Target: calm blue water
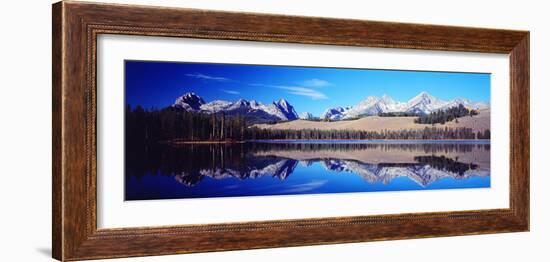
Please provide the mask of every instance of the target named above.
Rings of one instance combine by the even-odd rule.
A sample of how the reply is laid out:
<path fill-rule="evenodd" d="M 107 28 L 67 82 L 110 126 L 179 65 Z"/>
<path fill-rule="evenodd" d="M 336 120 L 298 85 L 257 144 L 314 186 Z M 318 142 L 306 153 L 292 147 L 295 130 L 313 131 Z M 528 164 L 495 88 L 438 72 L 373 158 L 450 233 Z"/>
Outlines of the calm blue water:
<path fill-rule="evenodd" d="M 166 146 L 162 147 L 148 148 L 142 152 L 133 152 L 127 155 L 125 194 L 127 200 L 253 196 L 361 192 L 472 188 L 490 187 L 490 146 L 488 141 L 344 141 L 284 141 L 256 141 L 252 143 L 232 145 L 186 145 L 175 148 Z"/>

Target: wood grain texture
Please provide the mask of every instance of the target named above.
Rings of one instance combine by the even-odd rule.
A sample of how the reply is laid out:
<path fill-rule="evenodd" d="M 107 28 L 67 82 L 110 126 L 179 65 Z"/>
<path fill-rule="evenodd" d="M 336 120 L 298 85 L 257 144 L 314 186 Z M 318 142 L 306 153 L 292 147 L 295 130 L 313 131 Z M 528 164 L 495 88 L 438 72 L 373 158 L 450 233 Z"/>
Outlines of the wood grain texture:
<path fill-rule="evenodd" d="M 529 226 L 529 212 L 530 208 L 529 199 L 530 180 L 529 176 L 530 172 L 529 167 L 530 127 L 530 105 L 529 101 L 530 93 L 529 87 L 530 81 L 529 33 L 526 33 L 524 38 L 518 43 L 510 54 L 510 101 L 511 109 L 510 113 L 511 117 L 510 140 L 510 157 L 511 161 L 510 166 L 510 186 L 511 184 L 510 193 L 510 206 L 516 213 L 516 217 L 521 218 L 527 229 Z"/>
<path fill-rule="evenodd" d="M 61 9 L 61 4 L 53 5 L 52 12 L 52 66 L 52 155 L 52 207 L 52 257 L 61 257 L 62 251 L 62 242 L 63 237 L 62 230 L 63 216 L 62 211 L 62 196 L 63 192 L 62 187 L 62 175 L 61 171 L 62 153 L 62 138 L 61 115 L 62 97 L 61 93 L 62 89 L 61 79 L 62 73 L 62 35 L 61 30 L 62 26 Z"/>
<path fill-rule="evenodd" d="M 529 32 L 519 31 L 367 21 L 222 12 L 201 10 L 71 2 L 60 2 L 53 5 L 53 75 L 52 109 L 53 181 L 53 257 L 62 261 L 75 260 L 244 249 L 430 237 L 525 231 L 529 229 Z M 510 208 L 490 210 L 306 219 L 259 222 L 172 226 L 137 228 L 97 229 L 96 210 L 96 44 L 98 34 L 117 34 L 237 40 L 412 49 L 501 53 L 510 54 L 511 119 Z"/>

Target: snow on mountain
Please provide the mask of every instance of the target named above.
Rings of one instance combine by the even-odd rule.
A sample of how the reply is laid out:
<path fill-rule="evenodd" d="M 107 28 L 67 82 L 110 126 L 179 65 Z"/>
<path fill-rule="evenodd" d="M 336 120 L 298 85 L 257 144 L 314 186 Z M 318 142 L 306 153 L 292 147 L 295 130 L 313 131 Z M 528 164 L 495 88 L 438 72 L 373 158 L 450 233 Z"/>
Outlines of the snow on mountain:
<path fill-rule="evenodd" d="M 438 110 L 443 109 L 449 102 L 438 99 L 431 95 L 426 92 L 422 92 L 407 102 L 406 112 L 417 113 L 423 113 L 428 114 Z"/>
<path fill-rule="evenodd" d="M 339 120 L 343 118 L 343 116 L 345 116 L 347 111 L 351 108 L 349 107 L 344 108 L 342 107 L 337 107 L 333 108 L 327 108 L 321 116 L 322 119 Z"/>
<path fill-rule="evenodd" d="M 405 110 L 406 106 L 406 103 L 404 103 L 398 102 L 394 100 L 389 96 L 385 94 L 384 94 L 378 102 L 378 105 L 382 112 L 397 112 Z"/>
<path fill-rule="evenodd" d="M 310 120 L 314 118 L 314 117 L 311 113 L 307 112 L 303 112 L 299 114 L 299 119 L 308 120 Z"/>
<path fill-rule="evenodd" d="M 472 109 L 479 109 L 477 110 L 487 109 L 489 108 L 489 104 L 484 102 L 472 102 L 471 100 L 463 98 L 458 98 L 449 102 L 446 107 L 448 108 L 457 106 L 461 103 L 464 107 Z"/>
<path fill-rule="evenodd" d="M 233 105 L 231 102 L 222 100 L 217 100 L 201 105 L 200 110 L 203 110 L 215 113 L 227 110 L 229 110 L 227 109 Z"/>
<path fill-rule="evenodd" d="M 398 112 L 406 110 L 406 103 L 397 102 L 387 95 L 385 95 L 380 98 L 374 96 L 370 96 L 365 99 L 355 106 L 351 107 L 346 113 L 343 119 L 351 118 L 355 118 L 367 115 L 376 115 L 381 113 L 392 112 Z"/>
<path fill-rule="evenodd" d="M 346 112 L 347 118 L 357 117 L 361 115 L 373 115 L 377 114 L 381 112 L 381 110 L 378 106 L 379 98 L 372 96 L 370 96 L 355 106 L 351 108 Z"/>
<path fill-rule="evenodd" d="M 187 111 L 198 111 L 202 110 L 199 108 L 206 102 L 200 97 L 191 91 L 190 93 L 186 93 L 185 95 L 178 97 L 173 105 L 175 107 L 183 109 Z"/>
<path fill-rule="evenodd" d="M 172 106 L 181 109 L 192 112 L 216 113 L 223 112 L 228 116 L 232 116 L 241 115 L 246 117 L 253 122 L 285 121 L 298 119 L 298 115 L 291 104 L 283 98 L 279 100 L 267 105 L 261 103 L 254 100 L 248 101 L 244 99 L 240 99 L 234 102 L 222 100 L 215 100 L 207 103 L 200 97 L 191 91 L 177 98 Z"/>
<path fill-rule="evenodd" d="M 450 101 L 439 99 L 425 92 L 422 92 L 406 102 L 402 102 L 396 101 L 386 94 L 381 97 L 370 96 L 353 106 L 328 108 L 321 116 L 322 119 L 339 120 L 351 119 L 383 113 L 398 112 L 403 112 L 421 114 L 428 114 L 439 110 L 443 110 L 461 105 L 461 104 L 467 108 L 480 110 L 489 108 L 489 104 L 482 102 L 476 102 L 463 98 L 457 98 Z M 242 99 L 233 102 L 222 100 L 215 100 L 207 103 L 200 97 L 194 93 L 190 92 L 177 98 L 173 106 L 187 111 L 196 112 L 214 113 L 223 112 L 229 116 L 242 115 L 247 117 L 253 122 L 260 123 L 274 121 L 286 121 L 298 119 L 312 119 L 315 117 L 310 113 L 304 112 L 299 116 L 292 105 L 284 99 L 280 99 L 269 104 L 263 104 L 254 100 L 249 101 Z"/>
<path fill-rule="evenodd" d="M 260 103 L 258 103 L 260 109 L 272 115 L 276 116 L 281 120 L 293 120 L 298 119 L 298 115 L 292 106 L 284 99 L 280 99 L 280 100 L 266 106 Z"/>
<path fill-rule="evenodd" d="M 336 120 L 349 119 L 372 115 L 376 115 L 381 113 L 400 112 L 404 112 L 422 114 L 428 114 L 439 110 L 443 110 L 460 105 L 461 104 L 466 107 L 472 109 L 488 109 L 489 107 L 488 103 L 478 102 L 473 102 L 467 99 L 459 98 L 448 101 L 439 99 L 425 92 L 422 92 L 406 102 L 400 102 L 393 100 L 390 96 L 386 95 L 380 97 L 370 96 L 358 103 L 357 105 L 349 107 L 337 107 L 327 109 L 320 117 L 324 119 Z"/>

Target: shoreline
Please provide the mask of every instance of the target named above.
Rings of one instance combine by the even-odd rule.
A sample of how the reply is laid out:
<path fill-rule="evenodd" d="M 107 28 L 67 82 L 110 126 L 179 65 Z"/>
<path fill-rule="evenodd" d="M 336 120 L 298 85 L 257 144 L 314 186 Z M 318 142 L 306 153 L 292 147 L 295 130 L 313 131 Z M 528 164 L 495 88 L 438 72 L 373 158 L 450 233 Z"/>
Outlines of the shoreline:
<path fill-rule="evenodd" d="M 491 139 L 259 139 L 255 140 L 249 140 L 227 141 L 159 141 L 160 144 L 176 145 L 189 144 L 233 144 L 256 143 L 305 143 L 315 144 L 315 142 L 324 143 L 332 141 L 336 143 L 343 144 L 347 142 L 352 143 L 400 143 L 398 142 L 407 143 L 449 143 L 464 142 L 476 144 L 490 144 Z"/>
<path fill-rule="evenodd" d="M 256 140 L 246 140 L 242 142 L 266 141 L 490 141 L 490 139 L 258 139 Z"/>
<path fill-rule="evenodd" d="M 361 144 L 459 144 L 486 145 L 490 145 L 490 139 L 441 139 L 437 140 L 431 139 L 418 140 L 410 139 L 382 139 L 366 140 L 368 139 L 359 140 L 339 139 L 341 140 L 333 139 L 329 139 L 325 140 L 321 139 L 317 140 L 298 140 L 300 139 L 293 140 L 250 140 L 246 142 L 255 143 L 268 143 L 275 144 L 279 143 L 298 144 Z"/>
<path fill-rule="evenodd" d="M 185 144 L 242 144 L 248 142 L 246 141 L 159 141 L 160 144 L 176 145 Z"/>

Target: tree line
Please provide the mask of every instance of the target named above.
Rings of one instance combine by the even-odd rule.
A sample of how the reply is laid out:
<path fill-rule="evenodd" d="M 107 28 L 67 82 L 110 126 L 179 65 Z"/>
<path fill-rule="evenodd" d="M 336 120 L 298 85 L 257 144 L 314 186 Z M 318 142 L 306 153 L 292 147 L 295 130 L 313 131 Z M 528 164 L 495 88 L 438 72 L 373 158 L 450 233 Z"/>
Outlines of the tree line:
<path fill-rule="evenodd" d="M 362 140 L 385 139 L 408 140 L 430 140 L 453 139 L 486 139 L 480 137 L 470 128 L 463 127 L 459 128 L 448 128 L 426 127 L 422 129 L 387 130 L 377 131 L 345 130 L 329 130 L 309 129 L 295 130 L 273 129 L 266 129 L 253 127 L 247 129 L 247 138 L 253 140 L 267 140 L 271 139 L 280 140 Z"/>
<path fill-rule="evenodd" d="M 140 106 L 132 108 L 128 105 L 125 110 L 125 119 L 126 141 L 132 143 L 155 143 L 161 141 L 174 141 L 178 140 L 187 141 L 209 141 L 232 140 L 246 140 L 246 133 L 247 121 L 245 117 L 239 115 L 229 118 L 222 112 L 218 114 L 212 114 L 189 112 L 176 108 L 168 107 L 160 110 L 156 109 L 146 110 Z"/>
<path fill-rule="evenodd" d="M 325 130 L 313 129 L 293 130 L 267 129 L 251 126 L 246 117 L 240 115 L 228 117 L 222 112 L 214 114 L 195 112 L 189 112 L 176 108 L 169 107 L 162 109 L 145 109 L 140 106 L 133 108 L 127 106 L 125 110 L 125 138 L 127 143 L 137 145 L 148 143 L 188 141 L 238 141 L 272 139 L 302 139 L 306 140 L 353 139 L 434 139 L 490 139 L 490 131 L 475 132 L 470 128 L 447 128 L 427 127 L 423 129 L 389 130 L 374 131 L 348 130 Z"/>
<path fill-rule="evenodd" d="M 411 112 L 381 112 L 383 113 L 379 113 L 378 116 L 383 117 L 411 117 L 420 116 L 423 114 Z"/>
<path fill-rule="evenodd" d="M 431 114 L 419 115 L 414 121 L 415 123 L 422 124 L 435 124 L 437 123 L 444 124 L 453 120 L 458 121 L 457 118 L 465 116 L 473 116 L 479 113 L 477 110 L 471 110 L 466 108 L 461 104 L 457 105 L 459 106 L 452 107 L 445 110 L 439 110 L 435 112 L 429 113 Z"/>

